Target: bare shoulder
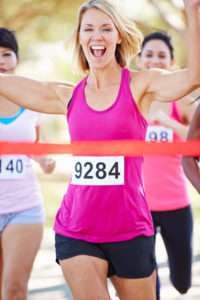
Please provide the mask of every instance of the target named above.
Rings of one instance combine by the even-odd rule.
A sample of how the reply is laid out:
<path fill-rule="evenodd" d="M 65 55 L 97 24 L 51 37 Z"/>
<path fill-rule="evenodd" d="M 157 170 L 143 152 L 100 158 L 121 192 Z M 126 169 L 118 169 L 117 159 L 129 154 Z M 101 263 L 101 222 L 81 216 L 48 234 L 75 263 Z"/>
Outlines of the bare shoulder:
<path fill-rule="evenodd" d="M 73 94 L 74 88 L 75 88 L 75 84 L 70 82 L 64 81 L 49 81 L 43 83 L 48 86 L 48 88 L 52 90 L 58 98 L 60 101 L 62 108 L 63 114 L 66 114 L 68 104 Z"/>
<path fill-rule="evenodd" d="M 146 89 L 147 83 L 147 76 L 145 71 L 140 71 L 130 70 L 130 75 L 131 73 L 130 80 L 130 86 L 132 94 L 133 95 L 136 102 L 137 103 L 139 103 L 141 99 L 141 98 L 144 94 Z"/>
<path fill-rule="evenodd" d="M 153 69 L 143 70 L 139 71 L 131 70 L 131 80 L 130 82 L 131 88 L 138 89 L 140 94 L 144 95 L 144 94 L 149 92 L 151 90 L 150 87 L 153 84 L 151 83 L 155 83 L 157 79 L 158 78 L 163 74 L 169 73 L 168 71 L 160 69 L 152 68 Z"/>
<path fill-rule="evenodd" d="M 147 114 L 149 110 L 151 104 L 156 98 L 155 92 L 156 90 L 154 86 L 160 76 L 164 73 L 166 73 L 165 70 L 159 69 L 147 69 L 149 70 L 135 71 L 131 71 L 131 77 L 130 86 L 133 97 L 138 107 L 138 108 L 143 116 L 146 117 Z"/>

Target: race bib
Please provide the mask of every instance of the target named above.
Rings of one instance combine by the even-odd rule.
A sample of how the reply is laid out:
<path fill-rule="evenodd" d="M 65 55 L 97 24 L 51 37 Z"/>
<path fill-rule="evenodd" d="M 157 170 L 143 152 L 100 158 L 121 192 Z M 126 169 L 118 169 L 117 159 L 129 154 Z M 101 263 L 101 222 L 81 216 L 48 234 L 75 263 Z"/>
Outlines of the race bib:
<path fill-rule="evenodd" d="M 20 179 L 24 177 L 25 176 L 26 166 L 26 157 L 24 156 L 16 156 L 7 155 L 3 156 L 0 156 L 0 179 Z"/>
<path fill-rule="evenodd" d="M 146 137 L 146 141 L 157 142 L 173 142 L 173 130 L 169 128 L 167 128 L 163 126 L 148 126 L 147 131 Z"/>
<path fill-rule="evenodd" d="M 72 180 L 72 184 L 77 185 L 124 185 L 124 156 L 114 157 L 105 157 L 99 156 L 101 157 L 79 156 L 74 156 L 73 159 Z"/>

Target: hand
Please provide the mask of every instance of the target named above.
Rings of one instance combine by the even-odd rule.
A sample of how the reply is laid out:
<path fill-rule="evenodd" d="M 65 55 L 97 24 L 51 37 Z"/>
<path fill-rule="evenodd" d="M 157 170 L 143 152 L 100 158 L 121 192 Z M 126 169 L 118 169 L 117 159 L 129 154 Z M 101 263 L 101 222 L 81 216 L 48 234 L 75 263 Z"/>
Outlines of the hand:
<path fill-rule="evenodd" d="M 158 123 L 164 126 L 169 127 L 169 125 L 171 121 L 171 120 L 166 113 L 165 114 L 162 110 L 158 109 L 160 110 L 156 110 L 151 116 L 151 117 L 148 118 L 148 121 L 152 123 Z"/>
<path fill-rule="evenodd" d="M 48 174 L 52 173 L 55 168 L 56 164 L 55 160 L 49 157 L 45 156 L 43 157 L 42 155 L 40 158 L 39 156 L 37 160 L 40 165 L 40 166 L 46 174 Z"/>

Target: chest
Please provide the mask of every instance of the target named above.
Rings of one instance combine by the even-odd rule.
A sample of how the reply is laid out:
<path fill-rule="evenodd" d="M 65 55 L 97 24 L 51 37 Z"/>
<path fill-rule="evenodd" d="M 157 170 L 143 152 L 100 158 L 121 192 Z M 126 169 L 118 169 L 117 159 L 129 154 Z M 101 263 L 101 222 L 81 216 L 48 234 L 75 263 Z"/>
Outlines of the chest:
<path fill-rule="evenodd" d="M 87 105 L 94 110 L 98 111 L 102 111 L 107 109 L 113 105 L 117 99 L 117 98 L 119 94 L 119 84 L 115 85 L 113 85 L 109 87 L 101 89 L 96 90 L 88 87 L 86 85 L 85 89 L 84 94 L 85 92 L 85 100 Z"/>
<path fill-rule="evenodd" d="M 26 111 L 24 111 L 19 117 L 12 122 L 8 124 L 4 124 L 0 122 L 0 140 L 9 141 L 17 141 L 34 142 L 36 139 L 36 128 L 38 120 L 37 114 L 33 113 L 30 113 L 30 114 Z"/>
<path fill-rule="evenodd" d="M 122 94 L 106 109 L 102 110 L 95 110 L 88 105 L 84 99 L 77 97 L 74 99 L 73 105 L 68 115 L 68 119 L 69 131 L 71 140 L 108 140 L 131 139 L 144 139 L 146 132 L 146 123 L 134 104 L 133 99 L 128 97 Z"/>

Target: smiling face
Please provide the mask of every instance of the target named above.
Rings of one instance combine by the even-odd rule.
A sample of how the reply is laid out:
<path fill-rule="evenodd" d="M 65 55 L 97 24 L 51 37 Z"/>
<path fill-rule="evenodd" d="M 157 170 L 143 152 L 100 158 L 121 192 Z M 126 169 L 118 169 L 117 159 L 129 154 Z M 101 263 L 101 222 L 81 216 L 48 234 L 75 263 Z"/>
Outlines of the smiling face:
<path fill-rule="evenodd" d="M 0 45 L 0 73 L 5 73 L 10 74 L 14 73 L 16 66 L 17 68 L 18 61 L 16 55 L 14 51 L 8 48 L 2 47 Z"/>
<path fill-rule="evenodd" d="M 139 58 L 138 59 L 138 65 L 142 70 L 154 68 L 160 68 L 169 70 L 174 63 L 174 61 L 171 57 L 170 51 L 168 47 L 165 43 L 164 41 L 157 39 L 152 39 L 147 42 L 142 50 L 142 52 Z"/>
<path fill-rule="evenodd" d="M 87 10 L 84 14 L 82 18 L 79 35 L 79 40 L 83 50 L 85 56 L 91 69 L 92 68 L 103 68 L 111 63 L 116 61 L 115 55 L 116 45 L 120 43 L 121 41 L 119 34 L 111 18 L 107 14 L 100 10 L 95 8 L 92 8 Z"/>

